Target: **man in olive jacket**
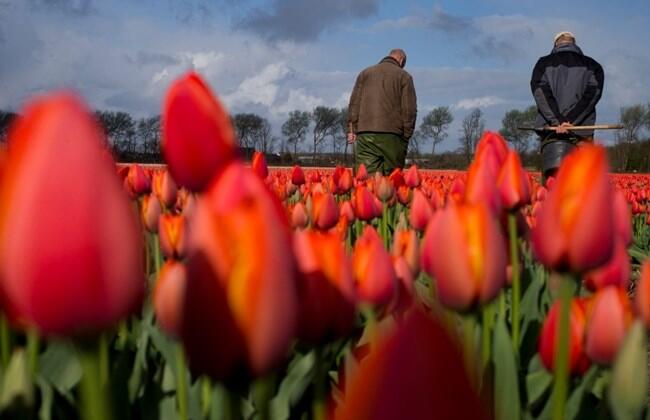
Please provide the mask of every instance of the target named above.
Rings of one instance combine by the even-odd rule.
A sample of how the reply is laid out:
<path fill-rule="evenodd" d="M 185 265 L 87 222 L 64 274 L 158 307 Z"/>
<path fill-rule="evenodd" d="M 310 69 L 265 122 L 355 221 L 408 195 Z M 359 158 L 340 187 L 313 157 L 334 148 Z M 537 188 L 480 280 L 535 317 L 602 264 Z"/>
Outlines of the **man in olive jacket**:
<path fill-rule="evenodd" d="M 538 109 L 536 127 L 555 127 L 554 130 L 538 131 L 541 140 L 542 166 L 542 173 L 545 179 L 555 174 L 564 156 L 584 142 L 592 142 L 593 130 L 570 130 L 573 125 L 594 125 L 596 120 L 596 106 L 602 95 L 604 84 L 604 71 L 600 64 L 590 57 L 586 56 L 576 44 L 575 37 L 571 32 L 564 31 L 557 34 L 554 40 L 554 47 L 550 54 L 540 58 L 534 68 L 531 79 L 531 90 Z"/>
<path fill-rule="evenodd" d="M 402 49 L 394 49 L 376 65 L 364 69 L 358 76 L 350 98 L 348 113 L 348 142 L 356 142 L 356 167 L 363 163 L 370 174 L 378 171 L 387 176 L 396 168 L 403 168 L 407 152 L 408 142 L 414 131 L 417 111 L 415 89 L 411 75 L 403 69 L 406 63 L 406 55 Z"/>

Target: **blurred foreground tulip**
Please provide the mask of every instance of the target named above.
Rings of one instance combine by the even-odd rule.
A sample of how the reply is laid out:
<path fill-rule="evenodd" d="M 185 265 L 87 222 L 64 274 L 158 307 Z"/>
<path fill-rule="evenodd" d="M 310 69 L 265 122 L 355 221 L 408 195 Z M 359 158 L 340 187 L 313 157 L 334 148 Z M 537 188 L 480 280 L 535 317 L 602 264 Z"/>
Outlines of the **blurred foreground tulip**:
<path fill-rule="evenodd" d="M 39 98 L 28 105 L 9 136 L 10 151 L 0 192 L 0 271 L 3 295 L 25 323 L 36 328 L 41 334 L 70 336 L 92 334 L 114 326 L 122 319 L 138 309 L 144 292 L 142 252 L 143 245 L 137 219 L 115 173 L 114 164 L 104 152 L 101 131 L 90 111 L 74 96 L 62 92 Z"/>
<path fill-rule="evenodd" d="M 506 257 L 505 242 L 498 223 L 484 205 L 459 205 L 451 203 L 443 210 L 437 212 L 429 223 L 422 245 L 422 268 L 435 280 L 439 301 L 449 308 L 459 311 L 469 311 L 479 304 L 487 303 L 496 297 L 506 282 Z"/>
<path fill-rule="evenodd" d="M 414 278 L 418 276 L 420 269 L 420 263 L 419 240 L 417 234 L 414 230 L 399 229 L 395 232 L 392 253 L 393 257 L 403 257 L 409 268 Z"/>
<path fill-rule="evenodd" d="M 178 184 L 194 191 L 205 190 L 213 177 L 235 158 L 237 146 L 229 115 L 202 78 L 194 72 L 190 72 L 175 81 L 167 92 L 163 106 L 162 151 L 170 173 Z"/>
<path fill-rule="evenodd" d="M 185 300 L 185 294 L 187 283 L 187 269 L 182 263 L 175 261 L 168 261 L 163 265 L 157 279 L 153 295 L 153 303 L 157 321 L 163 331 L 172 337 L 179 338 L 181 333 L 181 329 L 183 324 L 183 307 Z"/>
<path fill-rule="evenodd" d="M 583 302 L 574 298 L 571 302 L 569 320 L 570 320 L 569 335 L 569 372 L 575 375 L 583 374 L 588 368 L 590 363 L 585 353 L 584 345 L 586 322 L 584 306 Z M 548 371 L 554 371 L 555 348 L 558 341 L 559 331 L 560 302 L 558 301 L 552 305 L 542 326 L 542 329 L 539 337 L 538 348 L 541 359 L 544 365 Z"/>
<path fill-rule="evenodd" d="M 252 170 L 239 163 L 232 163 L 198 201 L 190 221 L 190 251 L 187 262 L 189 280 L 187 287 L 181 336 L 193 371 L 207 374 L 217 379 L 232 379 L 234 374 L 241 375 L 241 368 L 255 376 L 267 373 L 284 359 L 294 336 L 299 304 L 296 289 L 296 271 L 288 223 L 285 213 L 275 197 Z"/>
<path fill-rule="evenodd" d="M 157 197 L 153 194 L 150 194 L 143 197 L 141 207 L 140 206 L 142 224 L 146 230 L 152 233 L 158 233 L 159 219 L 162 212 L 160 203 Z"/>
<path fill-rule="evenodd" d="M 152 190 L 162 205 L 167 208 L 171 208 L 176 203 L 178 191 L 177 185 L 167 170 L 159 170 L 154 173 L 152 181 Z"/>
<path fill-rule="evenodd" d="M 537 217 L 536 225 L 532 232 L 532 246 L 537 259 L 548 268 L 558 271 L 569 271 L 580 273 L 599 267 L 610 260 L 614 247 L 616 231 L 612 203 L 614 198 L 608 175 L 608 167 L 605 149 L 599 146 L 585 146 L 566 157 L 559 170 L 556 184 L 549 194 Z"/>
<path fill-rule="evenodd" d="M 587 356 L 593 361 L 602 365 L 608 365 L 612 363 L 632 322 L 633 318 L 630 302 L 625 290 L 614 286 L 609 286 L 597 291 L 587 315 L 586 343 L 585 347 Z"/>
<path fill-rule="evenodd" d="M 358 369 L 346 384 L 342 403 L 335 411 L 334 420 L 447 419 L 451 420 L 480 419 L 489 418 L 483 408 L 479 397 L 473 389 L 465 369 L 461 351 L 442 326 L 428 315 L 419 310 L 412 310 L 389 331 L 372 342 L 370 354 L 362 360 Z M 462 402 L 457 398 L 462 395 Z"/>
<path fill-rule="evenodd" d="M 299 231 L 294 234 L 294 248 L 301 276 L 298 285 L 300 308 L 298 319 L 298 337 L 308 343 L 316 345 L 344 336 L 350 332 L 354 325 L 355 317 L 355 297 L 351 263 L 344 249 L 340 236 L 336 232 L 323 233 L 312 231 Z"/>
<path fill-rule="evenodd" d="M 302 229 L 306 227 L 309 223 L 309 217 L 306 210 L 305 205 L 301 202 L 297 202 L 291 211 L 291 224 L 294 229 Z"/>
<path fill-rule="evenodd" d="M 618 286 L 627 291 L 630 280 L 631 269 L 630 266 L 630 257 L 624 244 L 622 239 L 618 238 L 616 242 L 615 249 L 609 262 L 602 266 L 594 270 L 587 272 L 584 276 L 584 281 L 587 288 L 593 291 L 609 286 Z"/>
<path fill-rule="evenodd" d="M 391 257 L 385 249 L 382 240 L 379 236 L 374 228 L 370 226 L 366 226 L 361 237 L 356 242 L 354 246 L 353 257 L 353 271 L 357 294 L 360 300 L 366 303 L 379 306 L 389 303 L 396 290 L 396 279 Z"/>
<path fill-rule="evenodd" d="M 503 206 L 510 210 L 514 210 L 531 203 L 531 189 L 529 179 L 527 174 L 523 168 L 518 153 L 512 150 L 508 152 L 506 160 L 501 168 L 497 182 L 498 189 Z"/>

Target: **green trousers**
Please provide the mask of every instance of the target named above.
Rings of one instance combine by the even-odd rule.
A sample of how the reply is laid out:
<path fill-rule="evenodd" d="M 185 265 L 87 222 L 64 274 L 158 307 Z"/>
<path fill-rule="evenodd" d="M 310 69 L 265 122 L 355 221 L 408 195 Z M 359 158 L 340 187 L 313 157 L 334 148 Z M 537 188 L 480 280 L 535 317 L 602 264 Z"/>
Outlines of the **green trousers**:
<path fill-rule="evenodd" d="M 360 164 L 364 164 L 368 173 L 372 175 L 376 172 L 380 172 L 384 175 L 388 175 L 396 168 L 404 168 L 408 145 L 408 141 L 397 134 L 387 133 L 359 133 L 356 138 L 355 167 L 358 168 Z"/>

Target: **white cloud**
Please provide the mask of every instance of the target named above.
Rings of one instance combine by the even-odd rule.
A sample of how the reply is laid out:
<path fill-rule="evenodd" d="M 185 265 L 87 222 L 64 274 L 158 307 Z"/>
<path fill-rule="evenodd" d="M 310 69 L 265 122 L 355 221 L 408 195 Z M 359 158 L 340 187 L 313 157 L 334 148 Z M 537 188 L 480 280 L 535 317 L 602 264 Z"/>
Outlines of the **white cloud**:
<path fill-rule="evenodd" d="M 291 71 L 284 61 L 270 64 L 263 68 L 261 72 L 243 80 L 238 87 L 233 93 L 224 96 L 224 100 L 229 107 L 250 103 L 253 104 L 260 104 L 270 108 L 275 103 L 279 88 L 278 83 Z"/>
<path fill-rule="evenodd" d="M 287 114 L 293 110 L 310 111 L 317 107 L 325 104 L 322 98 L 305 93 L 304 89 L 291 89 L 286 102 L 272 109 L 272 112 L 279 114 Z"/>
<path fill-rule="evenodd" d="M 482 108 L 489 107 L 506 103 L 506 101 L 502 98 L 494 96 L 482 96 L 484 97 L 473 98 L 469 98 L 463 99 L 457 102 L 453 107 L 457 109 L 468 110 L 476 108 Z"/>

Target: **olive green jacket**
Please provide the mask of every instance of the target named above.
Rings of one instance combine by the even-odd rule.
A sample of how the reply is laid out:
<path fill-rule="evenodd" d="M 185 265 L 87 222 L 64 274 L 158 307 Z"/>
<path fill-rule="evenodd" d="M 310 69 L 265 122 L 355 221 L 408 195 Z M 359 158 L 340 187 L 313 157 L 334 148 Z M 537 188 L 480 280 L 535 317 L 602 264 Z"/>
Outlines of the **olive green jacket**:
<path fill-rule="evenodd" d="M 381 62 L 362 71 L 357 78 L 350 100 L 348 112 L 348 127 L 350 131 L 357 133 L 371 132 L 376 133 L 394 133 L 408 140 L 414 133 L 417 112 L 416 95 L 412 77 L 409 73 L 402 69 L 397 61 L 391 57 L 385 57 Z"/>

